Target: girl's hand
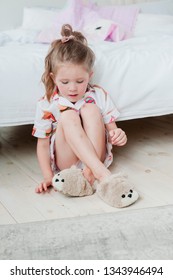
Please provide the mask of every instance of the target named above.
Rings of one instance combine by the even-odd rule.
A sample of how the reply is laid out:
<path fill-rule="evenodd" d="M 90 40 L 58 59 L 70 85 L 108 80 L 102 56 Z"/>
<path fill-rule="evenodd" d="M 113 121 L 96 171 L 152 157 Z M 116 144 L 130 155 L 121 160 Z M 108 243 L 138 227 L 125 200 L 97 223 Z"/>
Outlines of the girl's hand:
<path fill-rule="evenodd" d="M 109 131 L 109 135 L 110 141 L 112 145 L 122 146 L 126 144 L 127 140 L 127 137 L 124 131 L 120 128 L 117 128 Z"/>
<path fill-rule="evenodd" d="M 52 186 L 52 178 L 48 178 L 50 179 L 46 179 L 42 182 L 35 188 L 35 192 L 38 193 L 46 192 L 50 186 L 51 188 Z"/>

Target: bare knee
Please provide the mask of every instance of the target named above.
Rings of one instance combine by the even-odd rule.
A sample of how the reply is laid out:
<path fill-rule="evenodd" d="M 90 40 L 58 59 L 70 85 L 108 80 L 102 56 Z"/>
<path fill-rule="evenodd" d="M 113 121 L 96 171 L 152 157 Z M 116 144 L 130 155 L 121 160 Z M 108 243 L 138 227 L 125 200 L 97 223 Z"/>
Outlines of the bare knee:
<path fill-rule="evenodd" d="M 78 114 L 75 110 L 68 110 L 64 112 L 63 112 L 60 117 L 60 121 L 62 126 L 65 127 L 63 126 L 68 126 L 73 124 L 74 125 L 78 125 L 80 122 L 80 118 Z"/>
<path fill-rule="evenodd" d="M 93 104 L 92 104 L 86 103 L 88 104 L 84 104 L 81 109 L 81 115 L 82 119 L 86 119 L 87 120 L 89 119 L 102 121 L 102 118 L 100 110 L 97 105 Z"/>

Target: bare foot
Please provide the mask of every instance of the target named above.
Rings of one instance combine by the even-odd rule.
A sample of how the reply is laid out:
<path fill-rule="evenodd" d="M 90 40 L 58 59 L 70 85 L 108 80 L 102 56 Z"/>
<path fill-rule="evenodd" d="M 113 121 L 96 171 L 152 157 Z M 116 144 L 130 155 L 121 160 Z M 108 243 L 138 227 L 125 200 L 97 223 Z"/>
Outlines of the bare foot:
<path fill-rule="evenodd" d="M 95 178 L 92 172 L 88 167 L 84 167 L 83 172 L 84 177 L 85 177 L 90 184 L 93 185 L 93 184 L 95 180 Z"/>
<path fill-rule="evenodd" d="M 110 176 L 111 174 L 110 170 L 108 170 L 103 164 L 103 166 L 95 168 L 94 171 L 95 178 L 100 182 L 104 180 L 105 178 Z"/>

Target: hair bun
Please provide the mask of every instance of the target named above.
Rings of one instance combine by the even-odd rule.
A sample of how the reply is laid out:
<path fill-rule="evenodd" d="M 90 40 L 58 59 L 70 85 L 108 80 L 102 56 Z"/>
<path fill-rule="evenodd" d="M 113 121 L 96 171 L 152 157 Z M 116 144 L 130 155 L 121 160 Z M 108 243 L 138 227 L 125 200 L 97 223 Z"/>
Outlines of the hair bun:
<path fill-rule="evenodd" d="M 73 33 L 72 27 L 68 24 L 64 24 L 62 27 L 61 31 L 61 35 L 67 37 L 72 35 Z"/>

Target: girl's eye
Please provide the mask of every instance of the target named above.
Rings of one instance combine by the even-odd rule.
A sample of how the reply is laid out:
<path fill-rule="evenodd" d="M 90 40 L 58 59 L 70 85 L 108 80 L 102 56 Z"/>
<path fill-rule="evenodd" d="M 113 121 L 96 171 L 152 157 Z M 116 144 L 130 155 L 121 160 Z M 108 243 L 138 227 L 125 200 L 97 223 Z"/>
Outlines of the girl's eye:
<path fill-rule="evenodd" d="M 80 84 L 84 82 L 83 80 L 79 80 L 79 81 L 76 82 Z"/>
<path fill-rule="evenodd" d="M 68 81 L 61 81 L 62 84 L 68 84 Z"/>

